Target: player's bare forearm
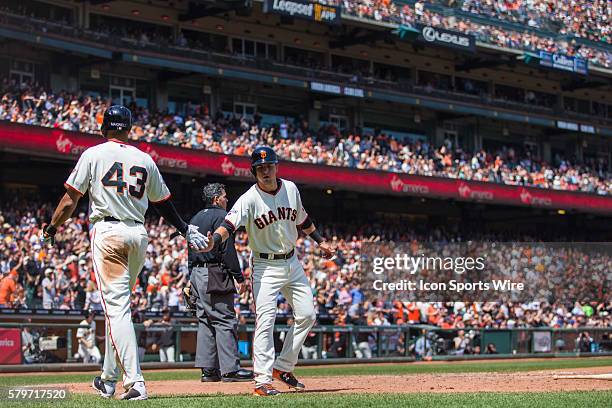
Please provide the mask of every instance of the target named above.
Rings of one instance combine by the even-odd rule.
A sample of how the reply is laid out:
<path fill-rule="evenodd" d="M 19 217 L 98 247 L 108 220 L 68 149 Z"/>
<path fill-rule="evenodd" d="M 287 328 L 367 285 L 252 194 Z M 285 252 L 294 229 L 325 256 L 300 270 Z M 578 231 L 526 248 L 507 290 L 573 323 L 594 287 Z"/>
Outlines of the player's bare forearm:
<path fill-rule="evenodd" d="M 229 238 L 229 231 L 223 226 L 219 226 L 214 232 L 214 233 L 218 233 L 221 237 L 221 243 L 222 243 Z"/>
<path fill-rule="evenodd" d="M 335 250 L 332 246 L 328 244 L 322 236 L 321 236 L 316 227 L 312 222 L 308 220 L 307 222 L 309 225 L 301 230 L 317 243 L 318 246 L 321 251 L 323 257 L 327 259 L 331 259 L 334 255 Z"/>
<path fill-rule="evenodd" d="M 80 198 L 80 195 L 76 192 L 72 190 L 67 190 L 67 191 L 62 198 L 59 203 L 52 217 L 50 224 L 56 228 L 63 224 L 67 220 L 71 217 L 77 205 Z"/>
<path fill-rule="evenodd" d="M 309 235 L 316 230 L 316 226 L 313 224 L 312 224 L 307 228 L 303 229 L 303 232 L 307 235 Z"/>
<path fill-rule="evenodd" d="M 219 226 L 212 234 L 209 230 L 207 234 L 208 243 L 203 252 L 208 252 L 212 250 L 216 247 L 219 247 L 224 241 L 228 239 L 230 234 L 227 228 L 223 226 Z"/>

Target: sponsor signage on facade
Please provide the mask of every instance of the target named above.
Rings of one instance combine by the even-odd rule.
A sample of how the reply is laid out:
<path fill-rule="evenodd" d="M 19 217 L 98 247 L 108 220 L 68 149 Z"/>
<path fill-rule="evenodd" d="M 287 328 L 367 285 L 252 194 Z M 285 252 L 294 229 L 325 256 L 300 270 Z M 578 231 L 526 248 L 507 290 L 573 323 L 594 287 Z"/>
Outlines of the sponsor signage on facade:
<path fill-rule="evenodd" d="M 373 193 L 451 199 L 467 201 L 557 209 L 573 209 L 595 213 L 612 214 L 612 197 L 576 192 L 518 186 L 436 177 L 429 177 L 370 170 L 359 170 L 348 168 L 282 161 L 280 167 L 280 175 L 297 183 L 321 187 Z M 31 155 L 35 153 L 41 156 L 63 158 L 68 161 L 76 161 L 85 149 L 103 142 L 104 137 L 49 128 L 7 123 L 0 123 L 0 149 Z M 209 174 L 253 182 L 250 172 L 250 161 L 248 157 L 229 155 L 142 142 L 131 143 L 151 155 L 163 171 L 191 174 Z"/>
<path fill-rule="evenodd" d="M 363 89 L 350 87 L 342 86 L 335 84 L 324 83 L 318 82 L 311 82 L 310 87 L 312 91 L 320 92 L 329 93 L 337 95 L 342 95 L 363 98 L 365 97 L 365 93 Z"/>
<path fill-rule="evenodd" d="M 540 51 L 540 65 L 556 69 L 587 75 L 588 73 L 588 62 L 585 58 L 570 56 L 563 54 L 552 53 L 544 51 Z"/>
<path fill-rule="evenodd" d="M 416 25 L 419 32 L 417 39 L 420 41 L 439 46 L 448 47 L 470 52 L 476 52 L 476 42 L 474 36 L 455 31 L 427 25 Z"/>
<path fill-rule="evenodd" d="M 264 12 L 304 19 L 311 21 L 337 25 L 341 24 L 341 14 L 340 7 L 301 0 L 265 0 L 264 5 Z"/>
<path fill-rule="evenodd" d="M 573 131 L 593 134 L 597 133 L 595 127 L 591 125 L 579 124 L 574 122 L 562 121 L 556 121 L 558 129 L 561 129 Z"/>

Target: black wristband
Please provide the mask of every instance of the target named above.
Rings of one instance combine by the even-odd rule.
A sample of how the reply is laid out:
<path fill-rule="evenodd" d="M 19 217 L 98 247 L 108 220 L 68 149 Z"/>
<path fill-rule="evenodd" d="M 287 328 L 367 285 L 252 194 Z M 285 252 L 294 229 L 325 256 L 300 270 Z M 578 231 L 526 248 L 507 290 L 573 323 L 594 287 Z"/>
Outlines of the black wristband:
<path fill-rule="evenodd" d="M 215 232 L 213 235 L 212 240 L 213 238 L 213 248 L 217 248 L 222 242 L 223 240 L 221 234 Z"/>
<path fill-rule="evenodd" d="M 318 244 L 319 244 L 324 241 L 324 239 L 320 234 L 316 228 L 311 234 L 310 232 L 309 236 Z"/>
<path fill-rule="evenodd" d="M 304 220 L 302 224 L 298 225 L 298 228 L 303 230 L 308 228 L 314 224 L 308 215 L 305 220 Z"/>
<path fill-rule="evenodd" d="M 53 225 L 49 224 L 45 227 L 44 232 L 44 233 L 50 236 L 54 236 L 57 232 L 57 230 Z"/>

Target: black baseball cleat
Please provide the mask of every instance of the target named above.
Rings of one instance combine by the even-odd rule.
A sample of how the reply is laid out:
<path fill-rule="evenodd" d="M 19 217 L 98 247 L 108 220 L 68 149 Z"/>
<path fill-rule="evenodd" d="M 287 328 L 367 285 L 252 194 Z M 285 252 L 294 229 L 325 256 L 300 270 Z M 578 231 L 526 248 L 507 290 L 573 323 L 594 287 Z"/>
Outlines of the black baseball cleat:
<path fill-rule="evenodd" d="M 118 399 L 125 400 L 148 400 L 148 395 L 145 386 L 144 382 L 140 381 L 135 383 L 129 390 L 121 395 Z"/>
<path fill-rule="evenodd" d="M 221 381 L 226 382 L 247 382 L 252 380 L 254 376 L 253 371 L 240 369 L 240 370 L 221 375 Z"/>
<path fill-rule="evenodd" d="M 98 392 L 98 394 L 104 398 L 110 398 L 114 396 L 115 390 L 115 382 L 104 381 L 99 377 L 95 377 L 92 383 L 92 387 Z"/>
<path fill-rule="evenodd" d="M 255 396 L 272 396 L 281 395 L 280 391 L 277 390 L 269 383 L 265 384 L 263 384 L 258 386 L 254 389 L 253 394 Z"/>
<path fill-rule="evenodd" d="M 301 391 L 305 389 L 305 385 L 297 380 L 294 375 L 290 372 L 286 372 L 275 369 L 273 369 L 273 378 L 279 380 L 285 384 L 290 388 L 292 388 L 297 391 Z"/>
<path fill-rule="evenodd" d="M 221 378 L 219 370 L 215 369 L 202 369 L 202 373 L 201 380 L 203 382 L 217 382 L 221 381 Z"/>

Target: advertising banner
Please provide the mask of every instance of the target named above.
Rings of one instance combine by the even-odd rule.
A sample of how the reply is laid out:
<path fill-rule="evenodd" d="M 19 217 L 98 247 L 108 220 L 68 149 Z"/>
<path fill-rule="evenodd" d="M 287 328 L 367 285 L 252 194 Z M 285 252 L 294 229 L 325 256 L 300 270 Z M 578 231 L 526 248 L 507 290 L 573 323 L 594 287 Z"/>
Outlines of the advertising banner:
<path fill-rule="evenodd" d="M 569 56 L 562 54 L 552 53 L 544 51 L 540 51 L 540 65 L 552 68 L 576 73 L 584 75 L 588 75 L 588 61 L 580 57 Z"/>
<path fill-rule="evenodd" d="M 437 27 L 433 27 L 428 25 L 422 25 L 418 24 L 417 27 L 419 34 L 417 38 L 420 41 L 440 46 L 447 47 L 469 52 L 476 52 L 476 42 L 474 36 L 455 31 L 445 29 Z"/>
<path fill-rule="evenodd" d="M 340 7 L 331 5 L 326 5 L 315 2 L 311 2 L 300 0 L 265 0 L 263 9 L 265 13 L 269 13 L 298 18 L 328 24 L 341 25 L 341 14 Z"/>
<path fill-rule="evenodd" d="M 21 336 L 20 329 L 15 328 L 13 329 L 0 329 L 0 365 L 17 364 L 21 364 Z"/>
<path fill-rule="evenodd" d="M 577 210 L 596 213 L 612 214 L 612 197 L 586 193 L 565 191 L 436 177 L 420 176 L 373 170 L 359 170 L 350 168 L 282 161 L 280 171 L 282 176 L 297 183 L 325 188 L 332 188 L 363 192 L 450 199 L 487 203 L 537 207 L 553 209 Z M 85 149 L 105 141 L 101 136 L 5 122 L 0 124 L 0 149 L 32 155 L 62 158 L 75 162 Z M 229 155 L 142 142 L 133 142 L 135 146 L 151 155 L 162 170 L 185 174 L 212 174 L 237 179 L 252 180 L 249 157 Z"/>

